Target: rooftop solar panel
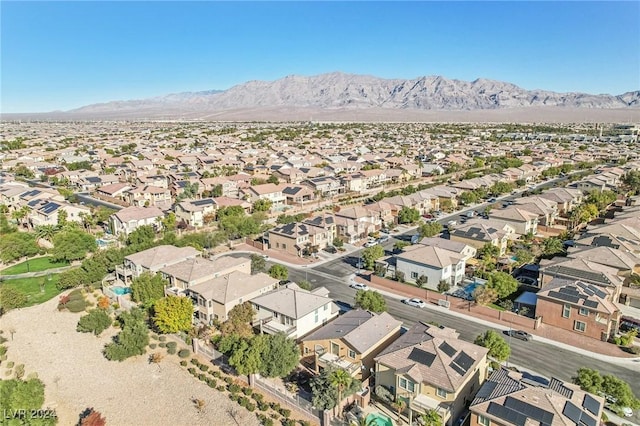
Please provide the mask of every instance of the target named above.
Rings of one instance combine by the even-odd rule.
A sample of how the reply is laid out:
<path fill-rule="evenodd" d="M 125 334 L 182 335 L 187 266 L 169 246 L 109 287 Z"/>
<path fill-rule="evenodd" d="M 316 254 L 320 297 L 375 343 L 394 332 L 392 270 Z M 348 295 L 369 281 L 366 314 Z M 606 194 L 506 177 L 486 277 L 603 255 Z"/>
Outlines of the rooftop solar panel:
<path fill-rule="evenodd" d="M 580 419 L 582 415 L 582 410 L 571 402 L 568 400 L 565 404 L 562 414 L 568 418 L 577 425 L 581 424 L 580 423 Z"/>
<path fill-rule="evenodd" d="M 593 397 L 587 393 L 586 392 L 583 401 L 582 406 L 590 412 L 595 415 L 597 415 L 599 411 L 600 407 L 600 403 Z"/>
<path fill-rule="evenodd" d="M 579 294 L 578 290 L 572 287 L 563 287 L 559 289 L 559 292 L 562 293 L 571 295 L 578 296 Z"/>
<path fill-rule="evenodd" d="M 548 295 L 551 297 L 561 300 L 563 300 L 572 303 L 578 303 L 580 299 L 578 297 L 565 294 L 553 291 L 549 291 Z"/>
<path fill-rule="evenodd" d="M 444 342 L 439 346 L 440 351 L 441 350 L 450 357 L 452 357 L 456 354 L 457 350 L 452 347 L 451 347 L 448 343 Z"/>
<path fill-rule="evenodd" d="M 202 199 L 200 200 L 196 200 L 191 202 L 192 205 L 196 206 L 211 205 L 213 204 L 213 200 L 211 199 Z"/>
<path fill-rule="evenodd" d="M 519 426 L 525 426 L 527 419 L 527 417 L 517 412 L 494 402 L 491 402 L 487 409 L 487 413 L 502 419 L 511 424 Z"/>
<path fill-rule="evenodd" d="M 597 422 L 595 418 L 591 417 L 590 415 L 585 412 L 583 412 L 580 420 L 582 424 L 584 424 L 586 426 L 597 426 Z"/>
<path fill-rule="evenodd" d="M 419 363 L 427 366 L 431 366 L 437 355 L 425 351 L 418 348 L 414 348 L 409 355 L 408 359 Z"/>
<path fill-rule="evenodd" d="M 550 425 L 553 421 L 554 414 L 550 412 L 539 408 L 533 405 L 515 398 L 508 396 L 505 401 L 505 407 L 509 408 L 527 416 L 527 417 L 535 420 L 543 424 Z"/>
<path fill-rule="evenodd" d="M 591 308 L 597 308 L 598 306 L 598 302 L 595 301 L 585 300 L 583 303 L 584 306 Z"/>
<path fill-rule="evenodd" d="M 486 381 L 477 393 L 475 398 L 486 398 L 490 396 L 495 389 L 498 384 L 499 383 L 493 382 Z"/>
<path fill-rule="evenodd" d="M 466 373 L 466 371 L 461 367 L 454 362 L 451 362 L 449 365 L 450 369 L 451 368 L 457 373 L 461 376 L 464 376 Z"/>
<path fill-rule="evenodd" d="M 464 374 L 463 375 L 470 369 L 474 362 L 474 359 L 472 358 L 463 351 L 453 360 L 453 363 L 457 364 L 459 366 L 464 370 Z"/>

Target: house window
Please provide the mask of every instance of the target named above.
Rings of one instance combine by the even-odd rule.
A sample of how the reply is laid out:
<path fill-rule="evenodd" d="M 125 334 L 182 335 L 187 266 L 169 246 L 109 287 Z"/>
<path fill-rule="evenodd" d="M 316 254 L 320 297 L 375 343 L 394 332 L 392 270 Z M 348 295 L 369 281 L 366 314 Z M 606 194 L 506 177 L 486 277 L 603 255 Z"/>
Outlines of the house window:
<path fill-rule="evenodd" d="M 309 353 L 309 348 L 307 347 L 304 348 L 304 353 L 305 355 Z"/>
<path fill-rule="evenodd" d="M 325 311 L 328 310 L 328 305 L 324 305 L 324 309 Z"/>
<path fill-rule="evenodd" d="M 445 390 L 438 388 L 437 387 L 436 393 L 438 397 L 443 398 L 443 399 L 447 397 L 447 392 Z"/>
<path fill-rule="evenodd" d="M 478 415 L 478 424 L 482 425 L 483 426 L 490 426 L 490 419 L 481 415 Z"/>
<path fill-rule="evenodd" d="M 589 310 L 581 307 L 580 309 L 579 307 L 579 315 L 586 316 L 590 315 L 589 314 Z"/>
<path fill-rule="evenodd" d="M 354 359 L 356 358 L 356 354 L 355 351 L 349 349 L 348 352 L 348 354 L 349 358 Z"/>
<path fill-rule="evenodd" d="M 416 272 L 411 272 L 411 278 L 415 280 L 416 279 L 418 278 L 418 273 Z"/>
<path fill-rule="evenodd" d="M 571 310 L 571 306 L 567 304 L 564 304 L 563 309 L 562 317 L 563 316 L 565 318 L 569 318 L 570 316 Z"/>
<path fill-rule="evenodd" d="M 399 387 L 406 390 L 410 392 L 414 392 L 415 388 L 415 384 L 413 382 L 402 377 L 400 377 L 399 380 Z"/>
<path fill-rule="evenodd" d="M 574 324 L 574 330 L 582 332 L 585 332 L 586 328 L 586 323 L 579 321 L 575 321 Z"/>

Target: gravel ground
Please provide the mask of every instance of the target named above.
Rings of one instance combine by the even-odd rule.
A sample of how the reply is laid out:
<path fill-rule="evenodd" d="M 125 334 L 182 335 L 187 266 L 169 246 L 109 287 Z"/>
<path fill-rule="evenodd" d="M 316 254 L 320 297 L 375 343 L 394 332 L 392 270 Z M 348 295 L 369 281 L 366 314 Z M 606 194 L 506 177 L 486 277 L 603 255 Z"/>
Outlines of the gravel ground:
<path fill-rule="evenodd" d="M 2 318 L 0 325 L 8 342 L 8 361 L 25 364 L 25 376 L 34 371 L 45 384 L 45 406 L 56 410 L 60 425 L 73 425 L 77 423 L 80 413 L 88 407 L 92 407 L 103 414 L 110 425 L 258 425 L 256 417 L 224 395 L 195 379 L 179 365 L 177 356 L 167 356 L 159 365 L 149 364 L 147 355 L 128 359 L 122 362 L 112 362 L 105 359 L 101 352 L 104 346 L 118 330 L 109 329 L 99 337 L 75 331 L 80 314 L 57 312 L 57 298 L 43 304 L 10 312 Z M 206 405 L 202 412 L 197 412 L 192 398 L 205 399 Z M 12 341 L 9 330 L 15 330 Z M 6 368 L 1 368 L 3 379 Z M 235 419 L 230 415 L 235 411 Z"/>

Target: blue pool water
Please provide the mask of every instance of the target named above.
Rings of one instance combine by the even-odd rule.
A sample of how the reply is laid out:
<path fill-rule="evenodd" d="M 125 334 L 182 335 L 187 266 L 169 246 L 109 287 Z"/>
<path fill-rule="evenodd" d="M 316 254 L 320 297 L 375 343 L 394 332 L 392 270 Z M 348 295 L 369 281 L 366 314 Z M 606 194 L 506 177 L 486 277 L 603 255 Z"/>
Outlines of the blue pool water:
<path fill-rule="evenodd" d="M 477 282 L 474 282 L 468 285 L 464 288 L 464 292 L 470 296 L 474 295 L 473 294 L 473 293 L 478 286 L 482 286 L 482 284 Z"/>
<path fill-rule="evenodd" d="M 105 247 L 109 245 L 112 242 L 107 240 L 101 239 L 96 239 L 96 242 L 99 247 Z"/>
<path fill-rule="evenodd" d="M 375 413 L 371 413 L 373 414 L 369 414 L 366 418 L 367 424 L 369 424 L 368 422 L 372 420 L 370 419 L 374 419 L 374 420 L 371 425 L 374 426 L 393 426 L 393 424 L 392 420 L 388 417 L 381 414 Z"/>
<path fill-rule="evenodd" d="M 120 295 L 130 294 L 131 292 L 131 288 L 127 287 L 122 287 L 116 286 L 118 287 L 112 287 L 112 290 L 115 294 Z"/>

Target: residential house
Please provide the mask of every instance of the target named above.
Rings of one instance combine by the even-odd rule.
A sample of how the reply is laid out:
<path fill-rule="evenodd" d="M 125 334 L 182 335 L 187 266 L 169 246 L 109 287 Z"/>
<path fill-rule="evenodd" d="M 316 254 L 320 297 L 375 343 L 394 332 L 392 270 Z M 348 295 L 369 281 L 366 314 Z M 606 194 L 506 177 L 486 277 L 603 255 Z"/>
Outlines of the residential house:
<path fill-rule="evenodd" d="M 435 290 L 442 280 L 452 286 L 459 284 L 463 281 L 466 264 L 464 257 L 455 252 L 434 246 L 426 246 L 418 244 L 406 248 L 403 252 L 395 256 L 396 266 L 396 274 L 400 273 L 404 274 L 405 281 L 414 282 L 421 276 L 427 277 L 427 282 L 424 287 Z"/>
<path fill-rule="evenodd" d="M 66 202 L 43 199 L 35 199 L 26 204 L 32 209 L 27 217 L 29 223 L 33 227 L 44 225 L 58 225 L 60 211 L 66 212 L 66 221 L 71 222 L 82 223 L 82 215 L 91 215 L 91 210 L 87 207 L 80 205 L 66 203 Z"/>
<path fill-rule="evenodd" d="M 194 320 L 207 324 L 211 324 L 215 321 L 227 321 L 229 313 L 234 307 L 276 289 L 279 281 L 264 273 L 253 274 L 237 271 L 206 280 L 190 286 L 185 291 L 185 295 L 194 301 Z"/>
<path fill-rule="evenodd" d="M 457 241 L 471 246 L 476 249 L 480 249 L 486 244 L 490 244 L 496 247 L 500 250 L 499 255 L 502 256 L 506 253 L 507 243 L 512 236 L 516 233 L 513 227 L 499 222 L 492 225 L 486 220 L 481 219 L 479 220 L 473 220 L 461 225 L 456 226 L 454 230 L 450 232 L 450 240 Z"/>
<path fill-rule="evenodd" d="M 249 274 L 251 273 L 251 263 L 250 259 L 244 258 L 236 258 L 227 256 L 211 260 L 200 257 L 193 257 L 165 266 L 159 271 L 168 282 L 167 292 L 176 295 L 183 295 L 184 291 L 192 287 L 193 285 L 237 271 Z"/>
<path fill-rule="evenodd" d="M 283 251 L 296 256 L 308 255 L 318 251 L 332 244 L 335 237 L 335 232 L 320 226 L 316 226 L 308 223 L 293 222 L 275 227 L 267 232 L 267 237 L 269 248 Z"/>
<path fill-rule="evenodd" d="M 339 315 L 339 308 L 328 296 L 329 292 L 326 288 L 320 287 L 310 291 L 302 289 L 294 283 L 285 286 L 252 299 L 251 302 L 256 312 L 253 324 L 262 333 L 273 334 L 281 332 L 290 338 L 298 340 L 313 331 L 321 327 Z"/>
<path fill-rule="evenodd" d="M 541 287 L 545 287 L 552 279 L 559 278 L 579 280 L 601 287 L 609 288 L 612 292 L 614 297 L 613 301 L 618 301 L 621 291 L 624 278 L 619 275 L 619 270 L 613 267 L 599 263 L 593 262 L 583 258 L 576 258 L 576 259 L 560 257 L 555 257 L 550 260 L 542 260 L 539 267 Z"/>
<path fill-rule="evenodd" d="M 112 183 L 114 184 L 104 185 L 96 188 L 96 194 L 100 196 L 107 197 L 122 199 L 124 200 L 126 194 L 132 187 L 127 183 Z"/>
<path fill-rule="evenodd" d="M 529 197 L 525 197 L 515 200 L 515 204 L 518 208 L 538 215 L 538 224 L 541 225 L 550 227 L 554 225 L 555 221 L 558 216 L 558 208 L 557 203 L 542 197 L 531 196 Z"/>
<path fill-rule="evenodd" d="M 424 414 L 430 410 L 436 410 L 441 417 L 443 424 L 454 425 L 487 377 L 488 365 L 487 359 L 488 349 L 459 339 L 459 333 L 452 329 L 421 323 L 417 323 L 376 357 L 375 380 L 376 386 L 382 386 L 389 390 L 396 400 L 404 400 L 409 411 L 409 423 L 412 423 L 413 413 Z"/>
<path fill-rule="evenodd" d="M 286 204 L 286 197 L 283 193 L 283 190 L 286 186 L 282 184 L 276 184 L 268 183 L 266 184 L 251 186 L 240 190 L 240 194 L 244 199 L 252 204 L 259 200 L 266 200 L 271 201 L 271 210 L 274 211 L 282 210 Z"/>
<path fill-rule="evenodd" d="M 621 313 L 614 303 L 614 293 L 611 289 L 597 286 L 580 280 L 555 278 L 545 286 L 537 293 L 536 316 L 541 318 L 542 323 L 547 324 L 567 330 L 592 338 L 606 341 L 618 331 Z"/>
<path fill-rule="evenodd" d="M 177 204 L 174 209 L 175 211 L 176 219 L 194 227 L 201 227 L 206 224 L 209 218 L 213 219 L 215 215 L 215 211 L 217 210 L 217 206 L 213 198 L 204 198 L 197 200 L 191 200 L 183 201 Z"/>
<path fill-rule="evenodd" d="M 303 206 L 307 203 L 315 201 L 315 195 L 312 189 L 304 185 L 288 185 L 283 188 L 282 192 L 285 196 L 287 205 L 298 205 Z"/>
<path fill-rule="evenodd" d="M 582 203 L 583 197 L 582 191 L 570 188 L 552 188 L 541 193 L 538 197 L 550 200 L 557 203 L 557 210 L 560 215 L 566 215 L 576 207 Z"/>
<path fill-rule="evenodd" d="M 578 386 L 553 378 L 547 383 L 541 383 L 525 378 L 524 374 L 503 368 L 494 371 L 477 393 L 470 406 L 470 426 L 512 426 L 535 425 L 562 426 L 572 425 L 579 426 L 599 426 L 605 402 L 604 398 L 582 391 Z"/>
<path fill-rule="evenodd" d="M 122 209 L 111 215 L 109 219 L 111 232 L 116 236 L 123 234 L 128 235 L 140 226 L 151 225 L 156 229 L 161 226 L 161 221 L 165 214 L 158 207 L 143 207 L 133 206 Z"/>
<path fill-rule="evenodd" d="M 375 357 L 392 342 L 400 336 L 402 322 L 385 312 L 378 314 L 368 311 L 358 309 L 349 311 L 302 339 L 301 346 L 303 361 L 318 373 L 325 368 L 343 368 L 353 377 L 363 381 L 369 377 L 375 365 Z"/>
<path fill-rule="evenodd" d="M 210 195 L 216 187 L 219 187 L 221 191 L 220 195 L 233 198 L 238 198 L 238 186 L 237 182 L 229 179 L 223 176 L 218 176 L 220 177 L 202 178 L 200 180 L 201 185 L 203 191 L 209 191 Z"/>
<path fill-rule="evenodd" d="M 503 209 L 493 210 L 490 213 L 490 218 L 495 221 L 511 226 L 518 235 L 526 235 L 530 234 L 534 235 L 537 233 L 538 219 L 538 214 L 530 212 L 514 205 Z"/>
<path fill-rule="evenodd" d="M 145 272 L 156 273 L 167 266 L 182 262 L 186 260 L 201 256 L 201 252 L 194 248 L 189 246 L 185 247 L 177 247 L 170 245 L 160 245 L 140 252 L 129 255 L 124 258 L 123 266 L 116 265 L 116 276 L 127 285 L 131 279 L 135 279 Z"/>
<path fill-rule="evenodd" d="M 331 198 L 337 195 L 345 193 L 345 186 L 339 180 L 334 177 L 330 176 L 320 176 L 318 177 L 312 178 L 304 180 L 302 183 L 312 188 L 313 191 L 321 197 L 326 198 Z"/>
<path fill-rule="evenodd" d="M 171 208 L 172 202 L 172 198 L 170 189 L 147 185 L 146 186 L 133 188 L 127 191 L 127 198 L 130 205 L 142 207 L 154 206 L 163 209 Z"/>
<path fill-rule="evenodd" d="M 448 239 L 437 237 L 426 237 L 421 240 L 417 243 L 427 246 L 432 246 L 451 251 L 452 252 L 457 253 L 460 257 L 466 261 L 475 257 L 477 253 L 477 249 L 471 245 L 461 242 L 450 239 Z"/>

